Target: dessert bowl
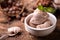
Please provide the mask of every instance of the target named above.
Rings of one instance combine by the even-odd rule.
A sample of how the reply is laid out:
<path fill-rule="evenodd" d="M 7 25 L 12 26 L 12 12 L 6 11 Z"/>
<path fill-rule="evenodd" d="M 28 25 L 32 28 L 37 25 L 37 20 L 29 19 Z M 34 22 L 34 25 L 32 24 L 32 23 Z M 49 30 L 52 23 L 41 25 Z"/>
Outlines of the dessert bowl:
<path fill-rule="evenodd" d="M 52 23 L 52 26 L 46 28 L 42 28 L 38 29 L 30 26 L 28 24 L 29 19 L 30 20 L 33 15 L 33 13 L 29 14 L 25 19 L 24 22 L 25 26 L 25 30 L 31 34 L 37 36 L 42 36 L 40 37 L 45 36 L 46 36 L 53 32 L 56 26 L 57 19 L 56 18 L 53 14 L 49 13 L 48 12 L 49 18 L 49 19 Z"/>

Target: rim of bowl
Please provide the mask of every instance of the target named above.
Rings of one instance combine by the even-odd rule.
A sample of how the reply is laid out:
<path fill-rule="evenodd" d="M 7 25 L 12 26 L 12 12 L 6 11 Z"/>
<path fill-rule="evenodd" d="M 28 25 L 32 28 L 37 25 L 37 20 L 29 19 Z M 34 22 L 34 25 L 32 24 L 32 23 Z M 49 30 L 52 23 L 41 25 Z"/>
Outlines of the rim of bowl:
<path fill-rule="evenodd" d="M 57 18 L 51 13 L 47 13 L 53 16 L 55 20 L 55 22 L 52 26 L 45 28 L 40 28 L 40 29 L 32 27 L 27 24 L 26 19 L 31 15 L 33 15 L 33 13 L 29 14 L 25 19 L 24 24 L 28 26 L 27 27 L 31 28 L 29 29 L 38 30 L 46 30 L 51 28 L 55 26 L 53 25 L 56 25 L 57 21 Z M 26 27 L 26 26 L 25 25 L 25 27 Z"/>

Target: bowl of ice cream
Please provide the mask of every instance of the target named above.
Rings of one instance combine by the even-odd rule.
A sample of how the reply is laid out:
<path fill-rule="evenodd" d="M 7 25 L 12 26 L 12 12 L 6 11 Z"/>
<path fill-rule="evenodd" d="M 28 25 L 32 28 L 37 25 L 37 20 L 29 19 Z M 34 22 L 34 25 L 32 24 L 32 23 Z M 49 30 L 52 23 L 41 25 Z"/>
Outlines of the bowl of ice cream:
<path fill-rule="evenodd" d="M 25 18 L 24 24 L 25 24 L 25 30 L 33 35 L 35 35 L 35 36 L 46 36 L 53 32 L 55 29 L 56 28 L 56 22 L 57 22 L 57 20 L 56 17 L 52 14 L 51 13 L 46 13 L 49 14 L 45 16 L 45 17 L 42 19 L 42 17 L 39 17 L 39 19 L 41 19 L 41 21 L 38 23 L 38 21 L 35 21 L 35 22 L 33 20 L 32 23 L 39 24 L 35 27 L 29 25 L 29 23 L 28 23 L 30 19 L 32 19 L 33 16 L 34 15 L 34 13 L 32 13 L 30 14 Z M 45 22 L 44 20 L 45 20 L 45 17 L 47 17 L 51 21 L 51 23 L 47 21 Z M 52 23 L 52 25 L 50 25 Z M 48 16 L 49 15 L 49 17 Z M 34 20 L 34 18 L 33 19 Z M 38 19 L 38 18 L 37 18 Z M 44 22 L 43 21 L 44 21 Z M 36 23 L 35 23 L 36 22 Z M 43 23 L 42 23 L 43 22 Z M 41 23 L 42 23 L 42 24 Z M 48 26 L 47 26 L 48 25 Z"/>

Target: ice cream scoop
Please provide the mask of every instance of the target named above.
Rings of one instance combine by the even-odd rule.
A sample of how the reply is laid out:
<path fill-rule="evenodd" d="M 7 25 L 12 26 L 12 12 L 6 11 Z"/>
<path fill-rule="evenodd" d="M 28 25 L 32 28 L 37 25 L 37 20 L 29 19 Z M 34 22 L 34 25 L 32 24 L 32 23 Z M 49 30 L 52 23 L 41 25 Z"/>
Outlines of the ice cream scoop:
<path fill-rule="evenodd" d="M 30 20 L 31 23 L 36 24 L 41 24 L 48 19 L 49 15 L 45 12 L 42 11 L 37 8 L 33 13 L 33 15 L 31 19 Z"/>
<path fill-rule="evenodd" d="M 50 22 L 52 21 L 48 20 L 42 24 L 36 26 L 36 28 L 40 28 L 38 29 L 42 28 L 45 28 L 50 27 L 52 23 Z"/>

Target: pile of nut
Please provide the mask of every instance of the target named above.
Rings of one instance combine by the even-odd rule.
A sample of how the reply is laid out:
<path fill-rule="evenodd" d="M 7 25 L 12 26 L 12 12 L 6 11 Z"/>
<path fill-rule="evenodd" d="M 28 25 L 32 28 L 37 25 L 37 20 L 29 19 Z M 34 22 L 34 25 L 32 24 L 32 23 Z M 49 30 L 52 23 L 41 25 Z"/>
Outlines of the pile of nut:
<path fill-rule="evenodd" d="M 14 18 L 19 19 L 21 14 L 23 13 L 24 9 L 24 3 L 20 0 L 5 0 L 1 2 L 0 3 L 0 16 L 1 14 L 0 18 L 0 22 L 8 22 L 13 19 L 10 18 L 12 17 L 16 17 Z"/>

